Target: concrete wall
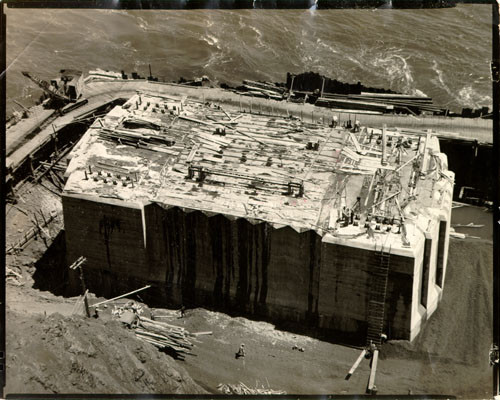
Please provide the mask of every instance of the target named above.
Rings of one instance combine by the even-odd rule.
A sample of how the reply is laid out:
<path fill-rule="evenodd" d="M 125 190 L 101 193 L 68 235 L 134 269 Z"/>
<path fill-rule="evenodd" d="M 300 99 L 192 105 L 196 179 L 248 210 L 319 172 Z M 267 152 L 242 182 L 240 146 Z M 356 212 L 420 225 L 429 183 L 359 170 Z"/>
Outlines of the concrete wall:
<path fill-rule="evenodd" d="M 438 263 L 442 268 L 442 284 L 444 287 L 444 278 L 446 273 L 446 269 L 448 254 L 450 220 L 449 215 L 446 217 L 442 215 L 441 220 L 433 220 L 426 233 L 421 235 L 421 239 L 417 244 L 417 249 L 415 258 L 414 269 L 413 294 L 411 312 L 411 327 L 410 340 L 414 339 L 420 331 L 422 323 L 430 317 L 435 311 L 442 297 L 443 288 L 439 285 L 438 276 Z M 427 260 L 424 256 L 425 244 L 425 240 L 430 244 L 430 254 L 428 267 L 428 273 L 424 276 L 424 264 Z M 426 284 L 427 288 L 426 295 L 423 303 L 422 300 L 422 291 Z M 422 281 L 426 278 L 426 282 Z M 440 239 L 442 242 L 440 246 Z"/>
<path fill-rule="evenodd" d="M 108 296 L 116 295 L 150 282 L 155 286 L 140 296 L 159 305 L 202 306 L 239 313 L 255 315 L 277 321 L 296 321 L 325 330 L 358 335 L 360 339 L 366 334 L 368 306 L 372 276 L 372 264 L 376 262 L 374 253 L 368 250 L 349 247 L 324 241 L 313 230 L 299 233 L 289 227 L 275 229 L 266 224 L 195 211 L 183 210 L 177 207 L 165 209 L 156 204 L 135 205 L 113 200 L 96 199 L 67 195 L 63 196 L 68 265 L 82 255 L 89 259 L 84 269 L 87 286 L 97 294 Z M 385 314 L 385 330 L 392 338 L 409 339 L 415 292 L 414 274 L 416 261 L 410 257 L 391 255 Z M 73 272 L 73 284 L 78 285 L 78 276 Z"/>
<path fill-rule="evenodd" d="M 143 279 L 144 270 L 143 266 L 146 265 L 147 256 L 145 251 L 141 208 L 139 206 L 110 200 L 106 202 L 97 202 L 70 196 L 63 196 L 63 209 L 66 235 L 68 266 L 81 256 L 85 256 L 87 261 L 84 267 L 85 272 L 93 271 L 95 276 L 86 280 L 87 287 L 92 290 L 98 290 L 102 293 L 108 295 L 114 293 L 117 288 L 127 286 L 127 279 L 132 278 Z M 70 277 L 72 285 L 80 286 L 78 273 L 71 273 Z M 122 285 L 117 285 L 116 276 L 120 276 L 124 281 Z"/>
<path fill-rule="evenodd" d="M 373 267 L 378 262 L 373 251 L 329 243 L 323 243 L 322 252 L 322 261 L 320 274 L 319 309 L 321 327 L 343 332 L 366 332 L 368 315 L 368 303 L 370 299 L 370 291 Z M 414 259 L 391 254 L 386 299 L 384 330 L 393 338 L 409 338 L 412 295 L 413 271 Z"/>

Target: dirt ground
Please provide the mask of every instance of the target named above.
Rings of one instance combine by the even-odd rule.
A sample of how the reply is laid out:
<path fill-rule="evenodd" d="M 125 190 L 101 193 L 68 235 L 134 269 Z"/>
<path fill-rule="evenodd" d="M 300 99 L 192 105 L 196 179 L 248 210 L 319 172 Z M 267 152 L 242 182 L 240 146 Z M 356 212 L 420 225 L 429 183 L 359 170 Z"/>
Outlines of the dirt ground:
<path fill-rule="evenodd" d="M 450 257 L 443 300 L 438 310 L 430 319 L 417 339 L 411 344 L 406 341 L 390 341 L 382 347 L 376 378 L 378 394 L 447 394 L 467 398 L 488 398 L 491 392 L 491 370 L 488 363 L 488 351 L 492 341 L 491 333 L 492 319 L 492 246 L 489 242 L 452 240 L 450 246 Z M 186 319 L 179 319 L 188 330 L 195 331 L 213 330 L 213 335 L 203 337 L 203 344 L 196 348 L 197 358 L 186 358 L 186 369 L 196 382 L 210 392 L 220 383 L 234 383 L 242 382 L 249 387 L 262 386 L 284 390 L 290 394 L 364 394 L 369 374 L 369 361 L 365 360 L 348 382 L 344 378 L 359 354 L 359 350 L 337 345 L 303 336 L 275 330 L 271 324 L 230 317 L 224 314 L 197 309 L 188 312 Z M 244 359 L 235 359 L 234 355 L 243 342 L 248 353 Z M 303 353 L 291 348 L 295 345 L 305 348 Z"/>
<path fill-rule="evenodd" d="M 184 319 L 174 315 L 162 320 L 182 326 L 192 332 L 212 331 L 212 335 L 199 336 L 193 351 L 194 355 L 180 361 L 160 352 L 152 345 L 141 341 L 117 322 L 104 318 L 94 319 L 72 314 L 76 298 L 63 298 L 56 284 L 57 272 L 36 265 L 53 240 L 60 240 L 58 233 L 62 226 L 62 216 L 46 228 L 47 234 L 33 241 L 19 254 L 7 256 L 7 267 L 20 275 L 7 279 L 7 380 L 6 393 L 210 393 L 217 393 L 219 383 L 236 384 L 241 382 L 250 387 L 264 387 L 285 391 L 289 394 L 364 394 L 369 374 L 369 361 L 365 360 L 348 382 L 344 378 L 359 354 L 359 350 L 275 329 L 273 325 L 201 309 L 188 310 Z M 488 351 L 491 344 L 492 308 L 492 243 L 479 240 L 451 240 L 449 261 L 442 303 L 414 342 L 390 341 L 382 347 L 376 381 L 379 394 L 450 394 L 465 398 L 480 398 L 491 397 L 491 372 L 488 362 Z M 33 225 L 30 221 L 33 210 L 60 211 L 60 201 L 49 181 L 44 183 L 47 188 L 39 186 L 26 188 L 15 207 L 7 204 L 7 244 L 14 243 Z M 235 359 L 235 353 L 243 342 L 247 351 L 245 358 Z M 293 350 L 294 345 L 304 348 L 304 352 Z"/>
<path fill-rule="evenodd" d="M 64 316 L 60 314 L 22 314 L 8 310 L 7 341 L 8 345 L 7 356 L 8 363 L 6 392 L 29 393 L 151 393 L 155 392 L 180 394 L 185 393 L 201 394 L 206 392 L 193 381 L 181 366 L 170 357 L 158 351 L 154 346 L 138 340 L 132 332 L 122 327 L 118 321 L 103 321 L 81 316 Z"/>

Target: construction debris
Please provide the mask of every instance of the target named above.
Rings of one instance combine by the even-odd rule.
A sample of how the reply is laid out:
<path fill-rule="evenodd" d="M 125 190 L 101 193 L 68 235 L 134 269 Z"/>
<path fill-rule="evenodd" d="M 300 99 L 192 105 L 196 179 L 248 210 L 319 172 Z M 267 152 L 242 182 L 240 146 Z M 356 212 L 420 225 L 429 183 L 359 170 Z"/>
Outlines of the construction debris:
<path fill-rule="evenodd" d="M 158 348 L 171 354 L 176 358 L 183 360 L 186 354 L 194 354 L 190 351 L 194 345 L 190 340 L 190 338 L 205 334 L 211 334 L 211 332 L 202 332 L 195 334 L 189 333 L 185 328 L 154 320 L 143 316 L 144 312 L 144 308 L 139 304 L 133 301 L 129 301 L 125 305 L 119 306 L 115 306 L 111 313 L 113 317 L 117 319 L 129 328 L 134 330 L 135 335 L 140 339 L 154 345 Z M 105 304 L 103 302 L 98 304 Z"/>
<path fill-rule="evenodd" d="M 189 339 L 192 335 L 184 328 L 162 322 L 152 320 L 145 317 L 138 316 L 137 328 L 135 330 L 135 334 L 141 339 L 154 345 L 160 349 L 172 353 L 175 358 L 184 359 L 185 355 L 194 354 L 190 351 L 194 345 Z"/>
<path fill-rule="evenodd" d="M 35 226 L 27 231 L 19 241 L 15 244 L 8 246 L 6 250 L 6 254 L 16 253 L 20 251 L 33 239 L 39 236 L 42 232 L 51 239 L 50 235 L 44 228 L 58 216 L 56 211 L 51 212 L 47 218 L 42 211 L 39 211 L 42 217 L 42 221 L 38 221 L 34 213 L 34 218 L 33 222 Z"/>
<path fill-rule="evenodd" d="M 285 98 L 286 88 L 278 86 L 276 84 L 268 82 L 260 82 L 248 80 L 243 80 L 243 86 L 238 89 L 243 89 L 237 93 L 246 96 L 260 97 L 265 98 L 269 98 L 277 100 L 282 100 Z"/>
<path fill-rule="evenodd" d="M 471 222 L 467 224 L 454 224 L 450 225 L 453 227 L 457 227 L 474 228 L 481 228 L 485 226 L 484 224 L 475 224 L 472 222 Z"/>
<path fill-rule="evenodd" d="M 20 279 L 21 281 L 22 279 L 22 275 L 15 271 L 7 267 L 5 273 L 6 272 L 5 277 L 6 275 L 6 281 L 9 281 L 7 282 L 12 283 L 18 286 L 21 285 Z"/>
<path fill-rule="evenodd" d="M 231 384 L 222 384 L 222 383 L 218 385 L 217 389 L 224 394 L 228 394 L 229 395 L 233 394 L 242 395 L 284 395 L 287 393 L 282 390 L 275 390 L 268 388 L 263 387 L 250 388 L 241 382 L 238 384 L 233 385 Z"/>

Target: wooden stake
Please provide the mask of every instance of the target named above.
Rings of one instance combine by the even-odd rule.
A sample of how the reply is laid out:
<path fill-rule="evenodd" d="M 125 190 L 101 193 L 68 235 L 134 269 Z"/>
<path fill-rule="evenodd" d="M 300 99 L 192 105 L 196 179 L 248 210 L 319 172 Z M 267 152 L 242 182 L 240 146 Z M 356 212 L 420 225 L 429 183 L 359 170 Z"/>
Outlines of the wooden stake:
<path fill-rule="evenodd" d="M 88 290 L 86 290 L 84 294 L 84 304 L 85 308 L 86 316 L 89 317 L 91 316 L 90 311 L 90 309 L 87 296 L 88 292 Z"/>

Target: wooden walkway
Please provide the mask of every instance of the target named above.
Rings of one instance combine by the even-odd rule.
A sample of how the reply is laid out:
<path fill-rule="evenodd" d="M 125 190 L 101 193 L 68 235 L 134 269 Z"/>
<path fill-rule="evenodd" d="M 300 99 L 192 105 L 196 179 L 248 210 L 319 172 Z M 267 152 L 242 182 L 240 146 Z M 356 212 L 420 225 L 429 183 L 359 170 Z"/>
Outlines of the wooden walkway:
<path fill-rule="evenodd" d="M 49 111 L 20 122 L 7 131 L 7 158 L 6 163 L 8 170 L 14 170 L 39 148 L 49 141 L 54 133 L 77 118 L 114 100 L 121 98 L 127 99 L 137 92 L 195 98 L 204 101 L 209 101 L 219 103 L 230 109 L 243 109 L 257 113 L 280 115 L 291 115 L 300 117 L 305 121 L 312 121 L 326 124 L 330 122 L 334 114 L 331 110 L 307 104 L 286 103 L 281 101 L 253 98 L 236 94 L 226 90 L 215 88 L 192 87 L 174 84 L 151 82 L 144 80 L 117 80 L 115 81 L 96 81 L 88 83 L 85 89 L 84 96 L 89 102 L 85 105 L 55 119 L 33 137 L 29 139 L 37 125 L 48 119 L 53 114 Z M 448 139 L 475 141 L 487 144 L 492 144 L 492 120 L 455 118 L 431 117 L 419 118 L 411 116 L 383 115 L 358 115 L 350 113 L 335 113 L 341 121 L 360 119 L 361 125 L 379 127 L 385 124 L 389 127 L 424 130 L 431 129 L 438 132 L 438 137 Z"/>

